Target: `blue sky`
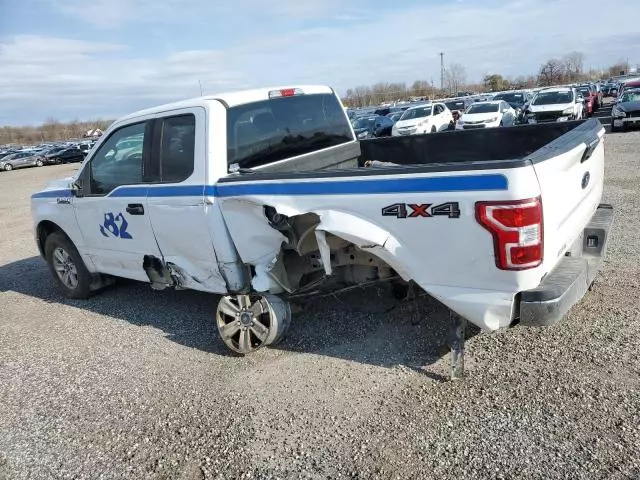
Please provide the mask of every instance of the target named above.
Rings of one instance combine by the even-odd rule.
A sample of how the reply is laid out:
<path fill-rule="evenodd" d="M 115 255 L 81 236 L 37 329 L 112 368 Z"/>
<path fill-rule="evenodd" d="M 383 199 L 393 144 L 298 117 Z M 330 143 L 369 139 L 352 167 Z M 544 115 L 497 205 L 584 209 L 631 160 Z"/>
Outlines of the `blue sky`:
<path fill-rule="evenodd" d="M 586 55 L 585 66 L 602 67 L 628 56 L 632 62 L 640 62 L 640 0 L 346 0 L 0 0 L 0 125 L 37 124 L 52 116 L 60 120 L 114 118 L 141 108 L 199 95 L 199 80 L 205 93 L 279 84 L 327 83 L 344 93 L 348 87 L 376 82 L 439 78 L 439 51 L 445 51 L 445 61 L 464 65 L 469 80 L 479 80 L 485 74 L 494 72 L 513 76 L 535 72 L 543 61 L 578 49 Z"/>

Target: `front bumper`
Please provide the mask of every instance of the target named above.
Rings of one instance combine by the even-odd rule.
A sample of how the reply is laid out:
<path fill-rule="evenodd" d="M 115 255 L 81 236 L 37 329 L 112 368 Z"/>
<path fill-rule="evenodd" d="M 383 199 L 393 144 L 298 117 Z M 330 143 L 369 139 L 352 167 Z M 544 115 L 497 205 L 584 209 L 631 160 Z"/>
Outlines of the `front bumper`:
<path fill-rule="evenodd" d="M 527 326 L 550 326 L 556 324 L 585 294 L 593 282 L 601 267 L 606 251 L 609 230 L 613 220 L 613 206 L 601 204 L 584 230 L 582 256 L 578 257 L 566 256 L 561 259 L 553 270 L 545 276 L 540 285 L 536 288 L 521 292 L 520 297 L 520 324 Z"/>
<path fill-rule="evenodd" d="M 640 125 L 640 115 L 636 116 L 630 117 L 613 117 L 613 125 L 617 127 L 628 125 Z"/>

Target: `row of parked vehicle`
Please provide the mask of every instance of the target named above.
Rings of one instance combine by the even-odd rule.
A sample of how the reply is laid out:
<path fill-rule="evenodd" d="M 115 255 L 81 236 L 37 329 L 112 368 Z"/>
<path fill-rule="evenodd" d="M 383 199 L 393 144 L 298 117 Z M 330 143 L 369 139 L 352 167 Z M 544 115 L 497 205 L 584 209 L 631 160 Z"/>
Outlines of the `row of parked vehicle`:
<path fill-rule="evenodd" d="M 56 144 L 50 144 L 31 147 L 0 149 L 0 171 L 10 171 L 17 168 L 36 167 L 40 167 L 48 165 L 77 162 L 83 161 L 87 153 L 95 142 L 91 142 Z"/>
<path fill-rule="evenodd" d="M 612 107 L 611 118 L 611 131 L 617 131 L 624 130 L 631 126 L 640 126 L 640 76 L 633 78 L 627 78 L 615 83 L 611 85 L 608 91 L 610 96 L 616 98 Z"/>
<path fill-rule="evenodd" d="M 640 111 L 636 116 L 636 110 L 640 110 L 637 100 L 636 86 L 640 89 L 640 80 L 628 79 L 624 82 L 611 83 L 591 82 L 554 87 L 508 91 L 479 95 L 467 95 L 462 97 L 422 102 L 407 102 L 367 109 L 347 109 L 358 139 L 363 139 L 379 137 L 434 133 L 440 131 L 456 129 L 461 130 L 577 120 L 593 116 L 603 105 L 603 99 L 609 96 L 618 97 L 612 112 L 612 130 L 624 128 L 631 123 L 639 123 Z"/>

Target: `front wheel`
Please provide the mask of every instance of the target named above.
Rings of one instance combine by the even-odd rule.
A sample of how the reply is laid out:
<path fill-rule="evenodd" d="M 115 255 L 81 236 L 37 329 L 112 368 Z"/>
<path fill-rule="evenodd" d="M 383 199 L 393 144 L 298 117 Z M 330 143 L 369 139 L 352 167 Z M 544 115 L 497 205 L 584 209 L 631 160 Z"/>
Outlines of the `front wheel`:
<path fill-rule="evenodd" d="M 11 164 L 5 164 L 4 169 L 6 171 L 11 171 L 13 168 Z"/>
<path fill-rule="evenodd" d="M 41 160 L 37 160 L 35 164 L 38 167 L 42 167 L 43 165 L 43 161 Z"/>
<path fill-rule="evenodd" d="M 76 299 L 85 299 L 89 297 L 91 293 L 90 287 L 92 278 L 75 246 L 65 235 L 60 232 L 54 232 L 47 237 L 45 244 L 45 257 L 48 265 L 58 289 L 65 297 Z"/>
<path fill-rule="evenodd" d="M 274 345 L 281 340 L 288 329 L 291 322 L 291 309 L 289 303 L 274 295 L 264 295 L 252 294 L 250 295 L 232 295 L 222 297 L 219 302 L 216 314 L 216 322 L 221 339 L 230 350 L 243 355 L 251 353 L 265 346 Z"/>

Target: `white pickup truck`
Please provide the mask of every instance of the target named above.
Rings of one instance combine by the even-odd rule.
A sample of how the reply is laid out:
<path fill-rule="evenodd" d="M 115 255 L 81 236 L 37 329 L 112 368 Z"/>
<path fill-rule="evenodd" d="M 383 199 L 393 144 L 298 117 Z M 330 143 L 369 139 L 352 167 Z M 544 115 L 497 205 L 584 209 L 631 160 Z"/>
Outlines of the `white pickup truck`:
<path fill-rule="evenodd" d="M 455 359 L 462 351 L 466 319 L 488 332 L 513 324 L 550 325 L 556 322 L 583 296 L 592 283 L 603 258 L 613 211 L 601 202 L 604 169 L 603 126 L 594 120 L 357 141 L 338 97 L 328 86 L 262 89 L 210 96 L 140 111 L 116 121 L 93 148 L 74 177 L 55 182 L 31 197 L 37 245 L 63 295 L 84 299 L 119 276 L 146 282 L 156 289 L 174 287 L 223 294 L 215 315 L 221 338 L 231 350 L 244 354 L 279 341 L 290 323 L 290 299 L 380 282 L 418 286 L 452 310 Z"/>

